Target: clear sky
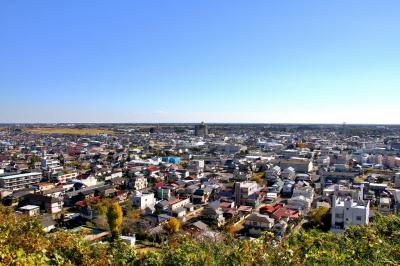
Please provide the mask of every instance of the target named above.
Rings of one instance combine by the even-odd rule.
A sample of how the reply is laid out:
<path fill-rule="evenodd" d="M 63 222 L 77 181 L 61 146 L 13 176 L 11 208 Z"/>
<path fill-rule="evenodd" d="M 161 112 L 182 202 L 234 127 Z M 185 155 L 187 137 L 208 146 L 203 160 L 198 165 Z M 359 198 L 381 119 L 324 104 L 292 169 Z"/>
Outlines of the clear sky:
<path fill-rule="evenodd" d="M 110 1 L 90 0 L 41 1 L 0 0 L 0 122 L 199 122 L 203 120 L 208 122 L 381 123 L 400 123 L 400 1 L 340 0 L 330 1 L 296 0 L 290 1 L 176 0 Z"/>

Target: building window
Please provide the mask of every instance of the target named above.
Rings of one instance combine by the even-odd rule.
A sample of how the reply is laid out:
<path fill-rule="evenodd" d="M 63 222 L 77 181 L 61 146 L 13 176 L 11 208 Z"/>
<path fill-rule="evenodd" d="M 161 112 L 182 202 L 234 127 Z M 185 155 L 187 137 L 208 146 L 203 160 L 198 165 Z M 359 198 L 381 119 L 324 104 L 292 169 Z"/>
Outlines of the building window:
<path fill-rule="evenodd" d="M 362 219 L 362 217 L 360 216 L 356 216 L 356 221 L 361 221 Z"/>

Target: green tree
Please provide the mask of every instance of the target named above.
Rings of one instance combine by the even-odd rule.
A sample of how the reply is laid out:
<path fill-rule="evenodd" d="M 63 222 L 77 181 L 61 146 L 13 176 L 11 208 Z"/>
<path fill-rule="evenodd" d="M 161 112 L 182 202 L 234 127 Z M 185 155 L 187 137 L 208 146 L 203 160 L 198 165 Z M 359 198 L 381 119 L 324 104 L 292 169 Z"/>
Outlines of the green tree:
<path fill-rule="evenodd" d="M 38 164 L 41 160 L 41 158 L 40 157 L 36 155 L 32 155 L 31 159 L 30 157 L 29 167 L 32 169 L 34 169 L 36 164 L 37 162 Z"/>

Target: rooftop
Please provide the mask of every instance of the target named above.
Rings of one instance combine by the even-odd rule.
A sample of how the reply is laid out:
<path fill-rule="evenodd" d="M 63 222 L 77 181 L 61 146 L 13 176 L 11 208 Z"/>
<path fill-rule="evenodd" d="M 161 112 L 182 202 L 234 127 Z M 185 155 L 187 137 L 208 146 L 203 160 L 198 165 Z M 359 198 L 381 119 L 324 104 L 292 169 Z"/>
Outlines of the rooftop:
<path fill-rule="evenodd" d="M 34 176 L 38 176 L 42 174 L 38 172 L 33 172 L 31 173 L 18 174 L 10 175 L 0 176 L 0 179 L 10 179 L 23 177 Z"/>

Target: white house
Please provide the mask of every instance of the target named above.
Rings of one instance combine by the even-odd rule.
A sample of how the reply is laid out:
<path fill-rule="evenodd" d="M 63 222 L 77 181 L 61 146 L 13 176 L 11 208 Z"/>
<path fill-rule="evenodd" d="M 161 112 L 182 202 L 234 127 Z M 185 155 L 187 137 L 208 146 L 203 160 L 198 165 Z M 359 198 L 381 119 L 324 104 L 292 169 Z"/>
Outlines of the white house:
<path fill-rule="evenodd" d="M 137 194 L 133 196 L 132 200 L 134 205 L 142 210 L 146 209 L 147 208 L 154 208 L 155 204 L 155 200 L 154 193 L 137 193 Z"/>
<path fill-rule="evenodd" d="M 343 199 L 339 197 L 333 196 L 332 206 L 331 211 L 332 230 L 339 229 L 344 229 L 348 228 L 351 224 L 356 225 L 367 225 L 369 222 L 369 218 L 370 202 L 365 203 L 362 201 L 358 201 L 356 202 L 349 196 Z"/>
<path fill-rule="evenodd" d="M 134 235 L 132 236 L 121 236 L 119 237 L 121 241 L 126 243 L 131 246 L 134 246 L 136 242 L 136 236 Z"/>
<path fill-rule="evenodd" d="M 396 173 L 395 176 L 394 180 L 395 186 L 396 188 L 400 188 L 400 173 Z"/>
<path fill-rule="evenodd" d="M 97 181 L 96 177 L 93 176 L 95 175 L 89 175 L 89 176 L 79 179 L 79 183 L 80 182 L 86 186 L 88 187 L 92 187 L 96 185 L 97 185 Z"/>

